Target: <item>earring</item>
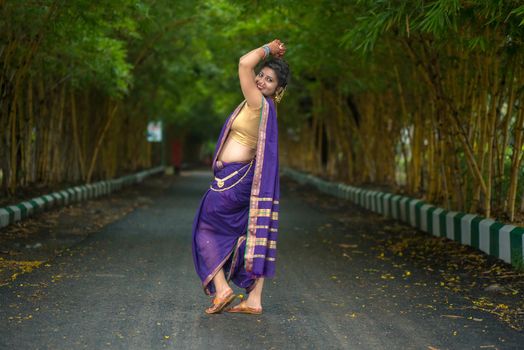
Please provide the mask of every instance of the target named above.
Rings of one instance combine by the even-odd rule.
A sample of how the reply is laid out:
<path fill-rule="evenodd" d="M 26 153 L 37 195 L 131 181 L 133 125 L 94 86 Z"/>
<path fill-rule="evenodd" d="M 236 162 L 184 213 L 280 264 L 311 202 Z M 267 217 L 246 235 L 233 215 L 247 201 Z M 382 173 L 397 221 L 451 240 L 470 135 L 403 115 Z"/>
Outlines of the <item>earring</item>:
<path fill-rule="evenodd" d="M 279 92 L 275 94 L 275 98 L 274 98 L 276 103 L 280 103 L 280 102 L 282 99 L 286 90 L 286 87 L 282 88 Z"/>

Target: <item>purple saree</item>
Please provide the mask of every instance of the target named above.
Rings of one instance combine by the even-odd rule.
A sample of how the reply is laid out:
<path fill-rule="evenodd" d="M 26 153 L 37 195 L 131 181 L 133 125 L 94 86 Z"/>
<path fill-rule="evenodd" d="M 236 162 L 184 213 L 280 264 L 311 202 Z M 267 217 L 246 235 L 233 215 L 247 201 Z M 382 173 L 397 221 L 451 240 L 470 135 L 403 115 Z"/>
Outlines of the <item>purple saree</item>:
<path fill-rule="evenodd" d="M 223 267 L 227 279 L 250 292 L 257 277 L 273 277 L 275 273 L 276 247 L 278 227 L 279 193 L 278 139 L 277 116 L 273 100 L 263 98 L 260 119 L 256 156 L 250 163 L 217 163 L 217 158 L 228 135 L 231 125 L 246 101 L 241 103 L 229 117 L 223 127 L 214 153 L 213 168 L 215 179 L 203 197 L 193 223 L 193 258 L 196 271 L 200 278 L 206 295 L 214 295 L 215 289 L 212 280 L 218 271 Z"/>

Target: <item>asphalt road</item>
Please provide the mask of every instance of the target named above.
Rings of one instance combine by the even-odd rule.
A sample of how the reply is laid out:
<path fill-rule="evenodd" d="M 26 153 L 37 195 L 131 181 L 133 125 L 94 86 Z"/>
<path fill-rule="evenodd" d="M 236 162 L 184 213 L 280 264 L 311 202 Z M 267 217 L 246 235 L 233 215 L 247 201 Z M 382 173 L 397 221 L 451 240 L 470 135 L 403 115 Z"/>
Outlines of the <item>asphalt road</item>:
<path fill-rule="evenodd" d="M 427 269 L 420 262 L 390 253 L 386 246 L 391 237 L 384 227 L 396 227 L 394 223 L 342 201 L 328 197 L 288 181 L 282 183 L 279 248 L 276 278 L 266 281 L 263 302 L 264 314 L 259 316 L 222 314 L 209 316 L 203 312 L 211 300 L 201 290 L 199 280 L 194 271 L 191 253 L 191 226 L 195 211 L 210 179 L 211 173 L 192 172 L 180 177 L 148 206 L 140 207 L 77 244 L 43 266 L 0 288 L 0 349 L 357 349 L 513 349 L 524 348 L 524 335 L 495 314 L 474 306 L 461 290 L 443 287 L 442 276 L 437 267 Z M 464 280 L 474 271 L 461 271 Z"/>

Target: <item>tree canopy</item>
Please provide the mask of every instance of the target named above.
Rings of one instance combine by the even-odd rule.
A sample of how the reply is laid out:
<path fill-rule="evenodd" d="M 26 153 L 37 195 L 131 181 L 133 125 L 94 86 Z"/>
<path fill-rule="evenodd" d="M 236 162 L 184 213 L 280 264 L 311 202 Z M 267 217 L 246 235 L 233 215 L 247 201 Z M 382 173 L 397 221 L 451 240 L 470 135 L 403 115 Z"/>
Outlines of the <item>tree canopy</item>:
<path fill-rule="evenodd" d="M 522 172 L 523 147 L 524 37 L 524 6 L 520 0 L 383 0 L 363 1 L 288 0 L 278 1 L 199 0 L 195 1 L 141 0 L 89 1 L 83 0 L 0 1 L 0 161 L 4 194 L 13 193 L 18 186 L 108 177 L 152 165 L 154 149 L 144 140 L 145 126 L 149 120 L 164 120 L 176 138 L 190 140 L 194 146 L 214 141 L 224 119 L 242 99 L 237 76 L 237 61 L 243 53 L 279 37 L 289 47 L 286 56 L 292 71 L 291 85 L 279 109 L 282 163 L 333 179 L 360 185 L 382 186 L 419 196 L 454 209 L 514 217 L 519 205 L 524 209 L 523 184 L 518 180 Z"/>

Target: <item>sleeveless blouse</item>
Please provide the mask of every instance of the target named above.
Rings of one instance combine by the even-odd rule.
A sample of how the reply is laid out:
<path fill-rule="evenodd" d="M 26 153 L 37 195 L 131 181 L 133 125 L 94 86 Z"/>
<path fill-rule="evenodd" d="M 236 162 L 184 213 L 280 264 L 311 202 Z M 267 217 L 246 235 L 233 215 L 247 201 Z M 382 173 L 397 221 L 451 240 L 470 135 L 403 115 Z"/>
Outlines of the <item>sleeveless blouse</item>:
<path fill-rule="evenodd" d="M 257 147 L 258 133 L 260 118 L 261 107 L 254 109 L 248 106 L 247 101 L 242 108 L 238 115 L 233 122 L 231 126 L 230 134 L 233 139 L 239 143 L 254 149 Z"/>

